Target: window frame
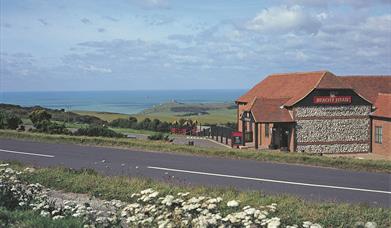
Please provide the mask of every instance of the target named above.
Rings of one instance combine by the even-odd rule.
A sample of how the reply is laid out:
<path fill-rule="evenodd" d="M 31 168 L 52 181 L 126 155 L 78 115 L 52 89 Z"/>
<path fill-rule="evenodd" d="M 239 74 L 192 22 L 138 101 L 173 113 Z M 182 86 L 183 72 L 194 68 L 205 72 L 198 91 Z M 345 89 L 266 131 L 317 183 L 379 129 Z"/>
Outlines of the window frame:
<path fill-rule="evenodd" d="M 382 144 L 382 140 L 383 142 L 382 138 L 383 134 L 382 130 L 382 126 L 375 126 L 375 143 Z"/>

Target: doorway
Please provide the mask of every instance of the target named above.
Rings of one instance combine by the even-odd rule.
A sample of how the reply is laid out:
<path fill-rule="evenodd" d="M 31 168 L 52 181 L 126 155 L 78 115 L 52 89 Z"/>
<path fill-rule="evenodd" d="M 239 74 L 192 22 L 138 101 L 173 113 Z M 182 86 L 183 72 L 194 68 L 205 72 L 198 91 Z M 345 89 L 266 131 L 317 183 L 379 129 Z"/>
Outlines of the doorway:
<path fill-rule="evenodd" d="M 289 123 L 275 123 L 272 130 L 272 144 L 273 148 L 282 150 L 283 151 L 289 151 L 290 139 L 290 137 L 292 129 L 292 125 Z"/>

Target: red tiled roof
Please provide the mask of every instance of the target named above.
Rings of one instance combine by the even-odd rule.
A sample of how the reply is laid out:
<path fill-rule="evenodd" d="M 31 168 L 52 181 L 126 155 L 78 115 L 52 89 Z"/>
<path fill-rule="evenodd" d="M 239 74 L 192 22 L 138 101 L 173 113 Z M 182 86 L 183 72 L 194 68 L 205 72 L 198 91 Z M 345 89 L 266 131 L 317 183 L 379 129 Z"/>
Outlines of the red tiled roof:
<path fill-rule="evenodd" d="M 371 115 L 373 116 L 382 117 L 391 118 L 391 94 L 379 93 L 376 100 L 375 105 L 374 105 L 376 109 L 375 110 Z"/>
<path fill-rule="evenodd" d="M 289 73 L 283 74 L 274 74 L 269 76 L 255 86 L 249 91 L 238 99 L 237 102 L 242 103 L 247 103 L 251 101 L 256 97 L 261 98 L 277 99 L 284 98 L 289 98 L 283 106 L 292 106 L 310 93 L 314 88 L 323 89 L 330 89 L 351 88 L 351 86 L 342 81 L 336 76 L 330 72 L 326 71 L 317 71 L 315 72 Z"/>
<path fill-rule="evenodd" d="M 362 96 L 368 100 L 373 104 L 374 104 L 376 100 L 379 93 L 391 93 L 391 77 L 389 76 L 343 76 L 339 77 L 342 81 L 352 86 L 355 91 Z"/>
<path fill-rule="evenodd" d="M 321 79 L 326 73 L 326 71 L 319 71 L 317 72 L 294 73 L 284 74 L 274 74 L 267 77 L 262 81 L 256 85 L 249 91 L 238 99 L 237 102 L 246 103 L 252 101 L 255 97 L 262 98 L 276 99 L 285 98 L 302 97 L 309 93 Z"/>
<path fill-rule="evenodd" d="M 251 108 L 246 111 L 251 111 L 255 120 L 255 122 L 293 122 L 293 120 L 288 110 L 282 107 L 282 105 L 289 99 L 285 98 L 277 99 L 272 99 L 256 98 L 252 104 Z"/>
<path fill-rule="evenodd" d="M 283 106 L 292 106 L 304 98 L 315 89 L 353 89 L 357 94 L 373 104 L 376 100 L 379 93 L 387 93 L 391 94 L 391 76 L 348 76 L 338 77 L 327 71 L 317 71 L 315 72 L 287 73 L 285 74 L 274 74 L 267 77 L 238 99 L 236 103 L 245 103 L 245 110 L 251 110 L 257 122 L 290 122 L 293 121 L 288 111 L 279 107 Z M 378 107 L 382 111 L 385 103 L 381 102 Z M 389 109 L 388 105 L 385 110 Z"/>

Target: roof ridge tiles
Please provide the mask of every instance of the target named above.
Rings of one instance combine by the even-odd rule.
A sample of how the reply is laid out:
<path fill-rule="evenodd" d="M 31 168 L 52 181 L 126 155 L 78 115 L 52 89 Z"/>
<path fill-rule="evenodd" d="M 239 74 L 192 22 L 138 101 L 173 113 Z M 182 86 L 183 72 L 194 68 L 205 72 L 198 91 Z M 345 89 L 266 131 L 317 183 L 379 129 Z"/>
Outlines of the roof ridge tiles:
<path fill-rule="evenodd" d="M 281 76 L 296 75 L 313 74 L 319 73 L 323 73 L 323 74 L 327 72 L 331 72 L 327 70 L 320 70 L 318 71 L 309 71 L 303 72 L 297 71 L 299 72 L 294 72 L 278 73 L 273 73 L 268 75 L 268 77 L 273 76 Z"/>

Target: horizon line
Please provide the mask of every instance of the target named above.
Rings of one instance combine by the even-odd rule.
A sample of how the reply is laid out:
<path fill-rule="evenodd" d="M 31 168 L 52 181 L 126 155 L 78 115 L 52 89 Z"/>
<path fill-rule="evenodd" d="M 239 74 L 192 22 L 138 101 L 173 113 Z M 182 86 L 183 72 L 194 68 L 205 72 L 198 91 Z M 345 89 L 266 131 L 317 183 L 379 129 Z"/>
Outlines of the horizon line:
<path fill-rule="evenodd" d="M 194 89 L 144 89 L 124 90 L 14 90 L 4 91 L 0 91 L 0 93 L 14 93 L 33 92 L 129 92 L 136 91 L 134 92 L 141 91 L 194 91 L 213 90 L 247 90 L 250 88 L 218 88 L 202 89 L 198 89 L 192 88 Z"/>

